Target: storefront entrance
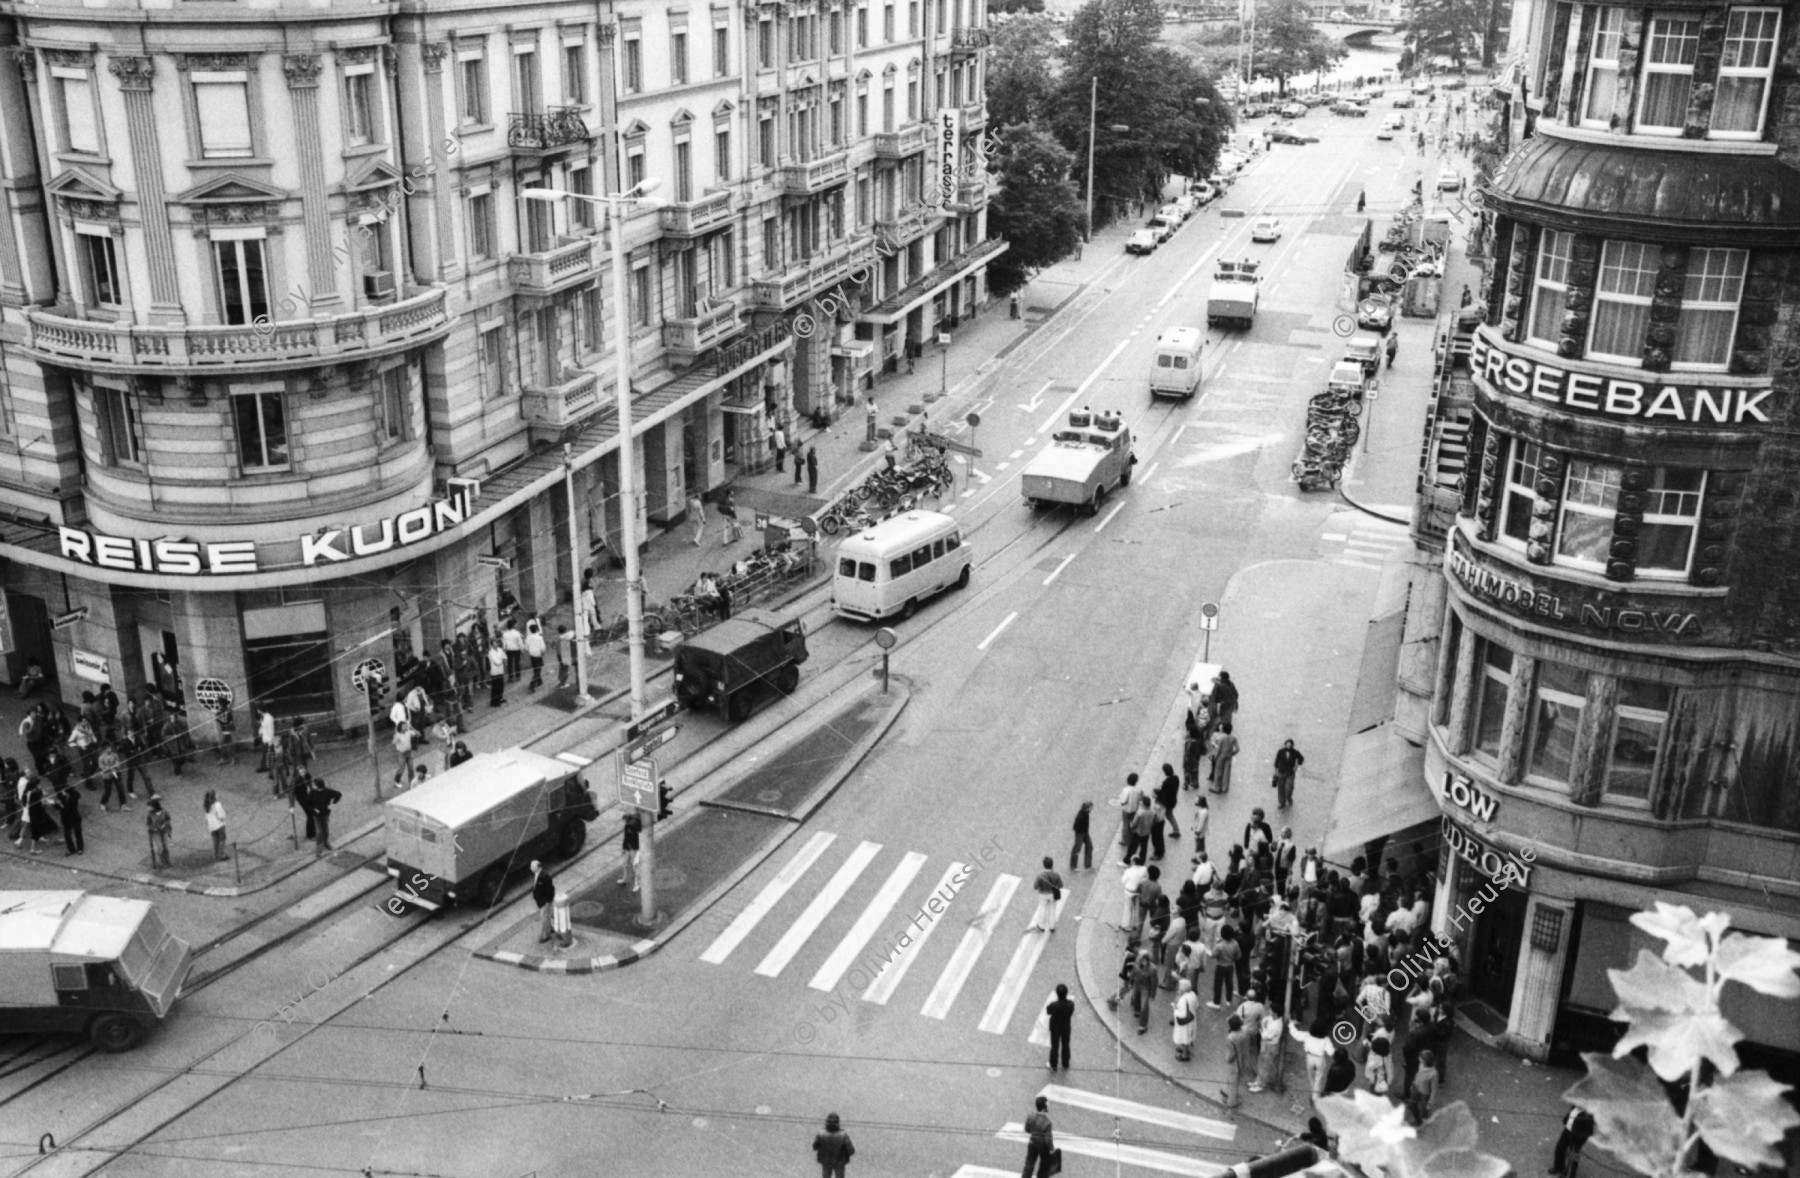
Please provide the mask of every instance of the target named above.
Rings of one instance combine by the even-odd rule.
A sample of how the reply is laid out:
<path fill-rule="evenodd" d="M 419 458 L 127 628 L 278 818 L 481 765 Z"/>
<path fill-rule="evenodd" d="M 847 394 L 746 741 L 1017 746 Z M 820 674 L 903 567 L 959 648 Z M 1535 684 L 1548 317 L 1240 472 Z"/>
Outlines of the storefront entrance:
<path fill-rule="evenodd" d="M 1488 1005 L 1501 1015 L 1510 1015 L 1510 1007 L 1525 921 L 1527 898 L 1523 892 L 1509 888 L 1484 905 L 1483 911 L 1478 915 L 1470 945 L 1470 957 L 1466 964 L 1472 996 Z M 1464 864 L 1464 906 L 1472 895 L 1486 896 L 1487 890 L 1469 887 L 1475 880 Z"/>

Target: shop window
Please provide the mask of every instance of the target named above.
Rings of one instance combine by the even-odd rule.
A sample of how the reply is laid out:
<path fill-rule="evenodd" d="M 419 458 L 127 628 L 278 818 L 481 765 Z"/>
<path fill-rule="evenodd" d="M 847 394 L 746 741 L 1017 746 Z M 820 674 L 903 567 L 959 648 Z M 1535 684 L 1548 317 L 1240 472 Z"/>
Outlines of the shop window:
<path fill-rule="evenodd" d="M 1572 252 L 1573 234 L 1553 230 L 1543 230 L 1540 238 L 1528 334 L 1530 341 L 1554 348 L 1560 339 L 1561 323 L 1567 300 L 1567 278 Z"/>
<path fill-rule="evenodd" d="M 141 433 L 134 396 L 127 390 L 96 384 L 93 389 L 96 416 L 99 424 L 105 462 L 110 465 L 138 467 L 143 463 Z"/>
<path fill-rule="evenodd" d="M 1491 641 L 1483 640 L 1481 663 L 1475 685 L 1476 700 L 1473 710 L 1475 729 L 1473 745 L 1476 752 L 1491 758 L 1497 758 L 1499 754 L 1508 694 L 1513 674 L 1513 652 Z"/>
<path fill-rule="evenodd" d="M 1594 10 L 1596 19 L 1587 73 L 1582 121 L 1587 125 L 1608 127 L 1613 114 L 1619 79 L 1619 53 L 1623 38 L 1624 9 L 1617 7 L 1601 7 Z"/>
<path fill-rule="evenodd" d="M 1729 13 L 1711 114 L 1711 135 L 1720 138 L 1757 138 L 1761 135 L 1779 29 L 1779 8 L 1734 8 Z"/>
<path fill-rule="evenodd" d="M 288 469 L 289 461 L 288 441 L 283 395 L 278 392 L 234 394 L 232 400 L 236 424 L 240 466 L 246 474 Z"/>
<path fill-rule="evenodd" d="M 1607 798 L 1647 802 L 1667 726 L 1673 690 L 1666 685 L 1622 679 L 1607 754 L 1604 788 Z"/>
<path fill-rule="evenodd" d="M 1606 241 L 1603 248 L 1588 349 L 1588 354 L 1627 363 L 1640 363 L 1645 336 L 1648 326 L 1658 264 L 1658 251 L 1647 243 Z"/>
<path fill-rule="evenodd" d="M 1700 22 L 1696 17 L 1666 15 L 1653 18 L 1646 38 L 1640 84 L 1641 97 L 1637 128 L 1654 133 L 1678 134 L 1685 124 L 1699 42 Z"/>
<path fill-rule="evenodd" d="M 1526 768 L 1526 775 L 1536 783 L 1566 785 L 1571 776 L 1575 738 L 1586 702 L 1587 673 L 1568 666 L 1546 662 L 1538 664 L 1528 739 L 1529 756 Z"/>
<path fill-rule="evenodd" d="M 328 632 L 319 632 L 246 640 L 244 646 L 246 678 L 251 698 L 258 707 L 266 707 L 277 716 L 327 712 L 335 710 L 331 648 Z"/>
<path fill-rule="evenodd" d="M 1515 437 L 1511 442 L 1504 496 L 1502 530 L 1504 536 L 1523 545 L 1528 539 L 1533 507 L 1536 501 L 1535 489 L 1541 452 L 1538 443 Z"/>
<path fill-rule="evenodd" d="M 1727 248 L 1695 248 L 1690 251 L 1672 359 L 1676 367 L 1724 370 L 1728 365 L 1747 265 L 1747 251 Z"/>

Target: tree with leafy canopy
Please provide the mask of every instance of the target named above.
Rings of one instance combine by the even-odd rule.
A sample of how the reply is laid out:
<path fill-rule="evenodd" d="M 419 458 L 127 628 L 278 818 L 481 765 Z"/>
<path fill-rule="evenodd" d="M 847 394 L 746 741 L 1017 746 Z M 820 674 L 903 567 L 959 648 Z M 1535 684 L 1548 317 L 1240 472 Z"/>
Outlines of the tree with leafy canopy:
<path fill-rule="evenodd" d="M 1482 31 L 1490 27 L 1490 0 L 1415 0 L 1405 34 L 1420 67 L 1425 69 L 1433 56 L 1448 57 L 1459 70 L 1467 60 L 1479 52 L 1486 59 L 1488 52 L 1479 50 Z"/>
<path fill-rule="evenodd" d="M 990 206 L 988 223 L 990 234 L 1010 242 L 1010 248 L 988 265 L 988 283 L 993 294 L 1005 296 L 1024 284 L 1032 273 L 1071 253 L 1081 238 L 1084 219 L 1083 198 L 1069 178 L 1075 156 L 1058 144 L 1048 130 L 1030 123 L 1008 129 L 998 160 L 999 189 Z"/>
<path fill-rule="evenodd" d="M 1722 992 L 1729 981 L 1775 998 L 1800 998 L 1800 958 L 1783 939 L 1728 933 L 1730 917 L 1716 913 L 1698 918 L 1690 908 L 1657 902 L 1654 912 L 1635 913 L 1630 922 L 1665 944 L 1660 955 L 1641 948 L 1631 969 L 1607 971 L 1620 1004 L 1610 1017 L 1629 1026 L 1610 1054 L 1583 1053 L 1589 1074 L 1566 1092 L 1564 1098 L 1592 1115 L 1597 1129 L 1589 1144 L 1648 1178 L 1678 1178 L 1695 1173 L 1702 1148 L 1741 1167 L 1782 1167 L 1777 1146 L 1800 1119 L 1783 1095 L 1790 1090 L 1761 1071 L 1742 1070 L 1735 1045 L 1744 1036 L 1722 1013 Z M 1447 1106 L 1418 1127 L 1406 1124 L 1404 1107 L 1365 1091 L 1320 1099 L 1319 1108 L 1339 1142 L 1339 1156 L 1359 1166 L 1377 1166 L 1393 1178 L 1503 1178 L 1514 1169 L 1505 1159 L 1479 1152 L 1476 1121 L 1463 1101 Z"/>
<path fill-rule="evenodd" d="M 1265 0 L 1257 5 L 1253 47 L 1252 75 L 1274 79 L 1281 94 L 1285 96 L 1289 79 L 1304 74 L 1321 72 L 1346 56 L 1347 51 L 1340 41 L 1316 28 L 1306 0 Z"/>
<path fill-rule="evenodd" d="M 994 27 L 987 66 L 988 126 L 1001 134 L 1006 128 L 1035 121 L 1043 116 L 1056 90 L 1056 26 L 1047 16 L 1021 15 Z"/>

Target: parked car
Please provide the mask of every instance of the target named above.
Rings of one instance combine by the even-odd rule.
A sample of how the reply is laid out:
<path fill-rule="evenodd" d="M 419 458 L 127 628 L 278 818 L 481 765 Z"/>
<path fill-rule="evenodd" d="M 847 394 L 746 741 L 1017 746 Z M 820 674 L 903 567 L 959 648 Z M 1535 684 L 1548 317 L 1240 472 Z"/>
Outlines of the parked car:
<path fill-rule="evenodd" d="M 1212 184 L 1202 181 L 1194 185 L 1190 193 L 1191 197 L 1195 200 L 1197 205 L 1202 207 L 1216 199 L 1218 191 Z"/>
<path fill-rule="evenodd" d="M 1405 109 L 1415 107 L 1415 99 L 1409 94 L 1402 94 L 1392 99 L 1392 106 L 1397 109 Z"/>
<path fill-rule="evenodd" d="M 1377 331 L 1385 335 L 1392 327 L 1393 308 L 1391 300 L 1382 296 L 1372 295 L 1359 302 L 1356 322 L 1358 327 Z"/>
<path fill-rule="evenodd" d="M 1286 128 L 1278 128 L 1270 133 L 1270 143 L 1302 145 L 1319 142 L 1317 137 L 1304 136 Z"/>
<path fill-rule="evenodd" d="M 1253 224 L 1251 234 L 1252 242 L 1273 242 L 1279 239 L 1281 232 L 1281 224 L 1279 219 L 1271 217 L 1263 217 L 1257 219 Z"/>
<path fill-rule="evenodd" d="M 1149 227 L 1151 231 L 1157 235 L 1158 244 L 1166 243 L 1173 235 L 1180 222 L 1178 215 L 1172 219 L 1166 219 L 1160 215 L 1152 220 Z"/>
<path fill-rule="evenodd" d="M 1395 136 L 1395 129 L 1388 123 L 1384 122 L 1378 129 L 1375 137 L 1379 140 L 1392 141 Z"/>
<path fill-rule="evenodd" d="M 1418 95 L 1428 95 L 1434 92 L 1435 88 L 1434 84 L 1428 81 L 1422 81 L 1414 83 L 1412 90 L 1413 94 Z"/>
<path fill-rule="evenodd" d="M 1278 113 L 1284 118 L 1297 118 L 1305 116 L 1311 110 L 1308 106 L 1300 102 L 1289 102 L 1281 107 Z"/>
<path fill-rule="evenodd" d="M 1331 112 L 1339 116 L 1356 117 L 1363 117 L 1368 113 L 1363 107 L 1351 102 L 1336 102 L 1331 107 Z"/>
<path fill-rule="evenodd" d="M 1309 108 L 1329 105 L 1335 100 L 1332 96 L 1324 94 L 1312 94 L 1301 97 L 1300 101 Z"/>
<path fill-rule="evenodd" d="M 1466 88 L 1468 83 L 1464 78 L 1453 78 L 1442 83 L 1441 88 L 1445 90 L 1461 90 Z"/>
<path fill-rule="evenodd" d="M 1191 218 L 1200 206 L 1200 202 L 1191 194 L 1178 197 L 1174 204 L 1184 220 Z"/>
<path fill-rule="evenodd" d="M 1133 231 L 1126 241 L 1125 252 L 1132 254 L 1152 254 L 1161 243 L 1162 237 L 1153 229 L 1146 228 Z"/>
<path fill-rule="evenodd" d="M 1450 169 L 1443 169 L 1437 179 L 1436 186 L 1438 191 L 1443 192 L 1460 191 L 1463 186 L 1463 180 L 1460 174 Z"/>
<path fill-rule="evenodd" d="M 1245 119 L 1253 119 L 1263 117 L 1268 113 L 1268 108 L 1261 103 L 1251 103 L 1245 105 L 1240 112 L 1240 116 Z"/>

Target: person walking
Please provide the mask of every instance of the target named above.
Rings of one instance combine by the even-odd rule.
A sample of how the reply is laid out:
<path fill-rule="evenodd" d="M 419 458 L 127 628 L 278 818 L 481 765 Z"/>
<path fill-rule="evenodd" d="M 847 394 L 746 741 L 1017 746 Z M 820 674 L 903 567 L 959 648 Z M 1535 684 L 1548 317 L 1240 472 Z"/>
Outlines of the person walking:
<path fill-rule="evenodd" d="M 310 812 L 316 832 L 316 852 L 322 854 L 332 850 L 330 842 L 330 821 L 331 807 L 342 800 L 342 793 L 328 787 L 323 780 L 312 779 L 309 792 Z"/>
<path fill-rule="evenodd" d="M 1060 1170 L 1060 1156 L 1054 1145 L 1053 1123 L 1048 1114 L 1048 1100 L 1042 1095 L 1035 1097 L 1034 1111 L 1025 1121 L 1024 1130 L 1028 1137 L 1028 1148 L 1020 1178 L 1048 1178 Z"/>
<path fill-rule="evenodd" d="M 408 721 L 403 718 L 393 729 L 392 745 L 396 753 L 398 761 L 392 780 L 396 788 L 404 788 L 412 776 L 414 767 L 413 748 L 416 734 Z"/>
<path fill-rule="evenodd" d="M 1331 1036 L 1332 1023 L 1322 1016 L 1315 1019 L 1304 1032 L 1296 1021 L 1291 1028 L 1291 1036 L 1303 1046 L 1309 1081 L 1309 1090 L 1315 1100 L 1323 1095 L 1328 1064 L 1333 1047 Z"/>
<path fill-rule="evenodd" d="M 66 855 L 72 856 L 85 853 L 81 808 L 80 791 L 70 785 L 64 785 L 56 795 L 58 816 L 65 840 Z"/>
<path fill-rule="evenodd" d="M 1560 1133 L 1554 1147 L 1553 1159 L 1548 1171 L 1549 1175 L 1562 1176 L 1570 1174 L 1587 1142 L 1597 1129 L 1594 1116 L 1584 1109 L 1572 1106 L 1565 1116 Z"/>
<path fill-rule="evenodd" d="M 1274 770 L 1273 785 L 1276 790 L 1278 809 L 1288 809 L 1292 802 L 1294 781 L 1298 770 L 1305 761 L 1305 756 L 1296 749 L 1293 739 L 1286 739 L 1275 755 L 1273 761 Z"/>
<path fill-rule="evenodd" d="M 692 542 L 695 547 L 701 546 L 705 531 L 705 504 L 698 494 L 691 492 L 687 499 L 686 509 L 689 519 L 693 526 Z"/>
<path fill-rule="evenodd" d="M 1070 1042 L 1075 1004 L 1070 998 L 1067 984 L 1059 983 L 1055 988 L 1056 997 L 1046 1005 L 1050 1041 L 1049 1054 L 1049 1070 L 1054 1071 L 1060 1067 L 1065 1072 L 1070 1068 Z"/>
<path fill-rule="evenodd" d="M 1078 867 L 1078 855 L 1085 855 L 1082 870 L 1092 870 L 1093 844 L 1090 833 L 1090 819 L 1093 802 L 1084 800 L 1080 805 L 1072 826 L 1074 838 L 1069 860 L 1069 871 L 1074 872 Z"/>
<path fill-rule="evenodd" d="M 1170 839 L 1179 840 L 1181 835 L 1176 815 L 1176 810 L 1181 789 L 1180 782 L 1172 765 L 1168 763 L 1162 763 L 1163 777 L 1155 792 L 1156 800 L 1167 823 L 1167 832 Z"/>
<path fill-rule="evenodd" d="M 524 652 L 530 663 L 532 674 L 531 682 L 527 685 L 527 691 L 538 691 L 543 685 L 543 673 L 548 644 L 543 634 L 541 620 L 534 616 L 527 621 L 524 639 Z"/>
<path fill-rule="evenodd" d="M 1159 989 L 1159 973 L 1151 951 L 1140 951 L 1132 972 L 1132 1008 L 1137 1017 L 1139 1035 L 1147 1033 L 1149 1017 Z"/>
<path fill-rule="evenodd" d="M 534 876 L 532 891 L 532 897 L 539 914 L 539 934 L 537 940 L 540 944 L 550 941 L 555 934 L 553 924 L 553 904 L 556 894 L 555 883 L 550 873 L 539 860 L 533 860 L 529 866 Z"/>
<path fill-rule="evenodd" d="M 1173 1003 L 1173 1039 L 1177 1061 L 1192 1061 L 1192 1051 L 1196 1036 L 1199 1003 L 1189 977 L 1180 977 L 1178 984 L 1177 995 Z"/>
<path fill-rule="evenodd" d="M 164 809 L 160 796 L 151 793 L 148 800 L 149 809 L 146 815 L 146 824 L 151 850 L 151 864 L 153 868 L 159 865 L 166 867 L 172 866 L 168 841 L 169 836 L 172 832 L 172 818 Z"/>
<path fill-rule="evenodd" d="M 1243 1088 L 1253 1074 L 1253 1065 L 1250 1054 L 1250 1037 L 1238 1016 L 1233 1015 L 1228 1018 L 1226 1039 L 1227 1049 L 1226 1069 L 1227 1087 L 1220 1090 L 1221 1101 L 1227 1109 L 1235 1109 L 1241 1106 Z"/>
<path fill-rule="evenodd" d="M 637 871 L 639 860 L 642 818 L 634 809 L 624 816 L 621 843 L 622 857 L 621 876 L 617 882 L 619 886 L 628 886 L 633 893 L 639 890 Z"/>
<path fill-rule="evenodd" d="M 1034 881 L 1034 891 L 1039 895 L 1038 908 L 1027 931 L 1041 931 L 1054 934 L 1058 907 L 1062 897 L 1063 879 L 1054 869 L 1054 857 L 1045 855 L 1042 859 L 1043 869 Z"/>
<path fill-rule="evenodd" d="M 212 843 L 215 861 L 220 863 L 226 859 L 225 848 L 227 833 L 227 818 L 225 810 L 215 790 L 207 790 L 203 799 L 203 812 Z"/>
<path fill-rule="evenodd" d="M 1399 346 L 1398 331 L 1389 330 L 1384 346 L 1386 366 L 1391 371 Z"/>
<path fill-rule="evenodd" d="M 847 1164 L 855 1154 L 855 1148 L 848 1134 L 843 1130 L 839 1115 L 834 1112 L 827 1115 L 824 1131 L 816 1135 L 812 1146 L 816 1159 L 820 1165 L 822 1178 L 845 1178 Z"/>
<path fill-rule="evenodd" d="M 500 639 L 493 639 L 487 653 L 487 666 L 490 694 L 490 707 L 499 707 L 505 703 L 505 691 L 507 664 L 507 656 Z"/>
<path fill-rule="evenodd" d="M 1238 740 L 1233 734 L 1233 725 L 1229 721 L 1221 723 L 1212 740 L 1212 769 L 1209 775 L 1212 792 L 1222 795 L 1229 792 L 1233 764 L 1240 747 Z"/>
<path fill-rule="evenodd" d="M 99 757 L 99 774 L 102 786 L 102 804 L 103 813 L 116 792 L 121 812 L 131 809 L 121 774 L 122 759 L 115 746 L 109 743 L 102 748 Z M 136 800 L 134 791 L 130 796 L 130 800 Z"/>
<path fill-rule="evenodd" d="M 586 622 L 586 630 L 590 646 L 600 642 L 602 635 L 601 618 L 593 582 L 593 575 L 591 571 L 583 573 L 583 586 L 581 596 L 581 609 Z M 695 543 L 699 545 L 699 537 L 704 531 L 704 510 L 703 505 L 696 516 L 697 537 Z M 693 503 L 698 504 L 697 498 Z"/>
<path fill-rule="evenodd" d="M 819 465 L 815 445 L 808 445 L 805 462 L 809 494 L 817 494 Z"/>

